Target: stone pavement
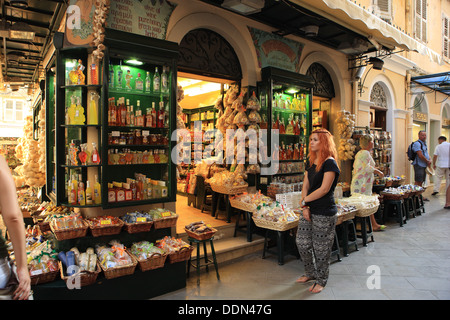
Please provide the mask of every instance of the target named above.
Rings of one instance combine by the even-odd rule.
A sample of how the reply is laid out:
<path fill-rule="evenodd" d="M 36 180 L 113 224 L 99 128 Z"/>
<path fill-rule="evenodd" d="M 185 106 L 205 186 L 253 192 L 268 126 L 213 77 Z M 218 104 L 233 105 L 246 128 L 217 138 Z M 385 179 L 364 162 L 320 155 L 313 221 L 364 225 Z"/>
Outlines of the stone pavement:
<path fill-rule="evenodd" d="M 444 209 L 445 195 L 430 196 L 426 193 L 430 201 L 425 202 L 426 213 L 411 219 L 401 228 L 394 218 L 387 219 L 387 230 L 374 233 L 375 242 L 369 242 L 367 247 L 363 247 L 360 238 L 358 243 L 359 251 L 352 251 L 348 257 L 342 257 L 342 262 L 331 262 L 328 284 L 320 294 L 311 294 L 308 290 L 309 284 L 298 284 L 294 281 L 305 272 L 301 261 L 292 256 L 286 256 L 284 265 L 278 265 L 276 255 L 266 253 L 266 259 L 262 259 L 260 253 L 250 254 L 238 259 L 219 265 L 220 281 L 216 278 L 213 265 L 207 273 L 202 270 L 200 283 L 198 287 L 196 273 L 192 269 L 185 288 L 154 298 L 153 300 L 322 300 L 450 300 L 450 210 Z M 373 280 L 374 273 L 367 268 L 371 266 L 380 273 L 379 282 Z M 372 289 L 368 286 L 380 285 Z"/>

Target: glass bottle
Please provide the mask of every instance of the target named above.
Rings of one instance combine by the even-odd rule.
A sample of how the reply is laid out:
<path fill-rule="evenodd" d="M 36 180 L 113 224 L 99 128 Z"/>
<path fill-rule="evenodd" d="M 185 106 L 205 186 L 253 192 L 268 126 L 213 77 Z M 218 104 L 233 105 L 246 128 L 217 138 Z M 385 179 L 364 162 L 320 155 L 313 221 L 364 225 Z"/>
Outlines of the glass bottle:
<path fill-rule="evenodd" d="M 121 97 L 121 101 L 119 109 L 120 115 L 120 126 L 126 126 L 126 114 L 127 110 L 124 101 L 126 99 L 122 98 Z M 128 99 L 126 100 L 128 101 Z M 128 104 L 128 102 L 126 103 Z"/>
<path fill-rule="evenodd" d="M 151 91 L 151 87 L 150 72 L 148 71 L 146 72 L 145 85 L 145 91 L 146 93 L 150 93 Z"/>
<path fill-rule="evenodd" d="M 152 105 L 151 118 L 152 116 L 151 126 L 152 128 L 156 128 L 157 126 L 157 112 L 155 107 L 155 103 L 153 101 Z"/>
<path fill-rule="evenodd" d="M 164 102 L 161 100 L 159 104 L 158 118 L 158 122 L 157 127 L 159 128 L 163 128 L 165 123 L 165 115 Z"/>
<path fill-rule="evenodd" d="M 169 88 L 168 87 L 168 76 L 166 72 L 166 67 L 163 67 L 163 72 L 161 76 L 161 90 L 163 93 L 167 93 Z"/>
<path fill-rule="evenodd" d="M 116 126 L 117 116 L 117 112 L 115 102 L 115 98 L 111 98 L 109 99 L 108 118 L 108 122 L 109 126 Z"/>
<path fill-rule="evenodd" d="M 98 85 L 98 69 L 96 63 L 95 65 L 95 60 L 93 55 L 92 57 L 92 62 L 90 66 L 90 70 L 91 82 L 92 85 Z"/>
<path fill-rule="evenodd" d="M 161 81 L 160 76 L 158 71 L 158 67 L 156 67 L 153 79 L 153 92 L 160 92 L 160 87 Z"/>
<path fill-rule="evenodd" d="M 141 73 L 138 73 L 138 77 L 135 81 L 135 90 L 139 91 L 143 91 L 144 89 L 144 85 L 143 81 L 141 77 Z"/>
<path fill-rule="evenodd" d="M 96 146 L 96 143 L 92 143 L 93 147 L 93 150 L 91 155 L 91 159 L 92 163 L 97 164 L 101 163 L 100 162 L 100 158 L 99 153 Z"/>
<path fill-rule="evenodd" d="M 135 126 L 135 114 L 133 108 L 134 110 L 134 106 L 132 104 L 130 107 L 130 126 Z"/>

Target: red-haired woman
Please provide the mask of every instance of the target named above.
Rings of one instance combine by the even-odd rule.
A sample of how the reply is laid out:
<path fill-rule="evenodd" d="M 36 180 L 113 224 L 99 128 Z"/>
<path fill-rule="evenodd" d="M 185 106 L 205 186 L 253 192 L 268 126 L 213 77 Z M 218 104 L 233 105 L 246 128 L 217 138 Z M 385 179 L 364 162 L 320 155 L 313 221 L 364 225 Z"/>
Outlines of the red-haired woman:
<path fill-rule="evenodd" d="M 309 157 L 304 178 L 301 201 L 302 213 L 299 223 L 296 241 L 298 249 L 305 266 L 305 274 L 295 281 L 302 284 L 314 279 L 314 283 L 309 289 L 310 292 L 315 293 L 321 292 L 327 283 L 329 271 L 329 260 L 334 239 L 334 235 L 337 216 L 336 217 L 337 209 L 334 198 L 334 192 L 340 172 L 337 162 L 337 154 L 333 137 L 330 132 L 324 129 L 316 129 L 310 134 L 309 153 Z"/>

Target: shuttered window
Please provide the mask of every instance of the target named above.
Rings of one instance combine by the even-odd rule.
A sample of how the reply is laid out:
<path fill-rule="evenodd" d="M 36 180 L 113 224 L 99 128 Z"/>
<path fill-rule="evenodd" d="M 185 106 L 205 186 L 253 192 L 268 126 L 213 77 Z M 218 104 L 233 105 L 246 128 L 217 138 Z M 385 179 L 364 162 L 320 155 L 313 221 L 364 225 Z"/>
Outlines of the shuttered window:
<path fill-rule="evenodd" d="M 450 58 L 450 49 L 449 44 L 450 46 L 449 40 L 450 36 L 449 38 L 449 19 L 447 16 L 443 16 L 443 27 L 442 31 L 443 37 L 443 44 L 442 53 L 445 58 Z"/>
<path fill-rule="evenodd" d="M 385 21 L 392 22 L 392 0 L 373 0 L 373 6 L 375 9 L 376 14 Z"/>
<path fill-rule="evenodd" d="M 427 0 L 414 0 L 416 1 L 415 10 L 415 38 L 422 41 L 426 43 L 427 41 Z"/>

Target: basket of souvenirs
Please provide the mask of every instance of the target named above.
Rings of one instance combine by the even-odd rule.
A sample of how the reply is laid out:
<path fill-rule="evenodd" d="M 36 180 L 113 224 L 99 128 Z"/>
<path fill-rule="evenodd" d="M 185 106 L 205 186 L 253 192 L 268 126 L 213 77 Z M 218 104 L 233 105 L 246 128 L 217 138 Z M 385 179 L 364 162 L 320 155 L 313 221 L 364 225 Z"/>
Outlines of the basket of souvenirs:
<path fill-rule="evenodd" d="M 193 247 L 185 242 L 181 239 L 176 239 L 169 236 L 167 236 L 157 242 L 157 246 L 163 250 L 168 253 L 168 259 L 169 263 L 173 263 L 185 261 L 190 260 L 191 254 L 194 249 Z"/>
<path fill-rule="evenodd" d="M 93 236 L 96 237 L 108 235 L 115 235 L 120 233 L 124 223 L 120 218 L 111 216 L 98 216 L 100 217 L 95 217 L 87 219 L 88 224 L 90 229 Z"/>
<path fill-rule="evenodd" d="M 65 240 L 83 237 L 85 237 L 87 233 L 88 227 L 87 223 L 84 220 L 79 214 L 72 214 L 70 215 L 64 216 L 56 218 L 56 217 L 51 220 L 49 224 L 51 230 L 55 236 L 57 240 L 62 241 L 60 240 Z"/>
<path fill-rule="evenodd" d="M 101 268 L 104 273 L 106 279 L 111 279 L 124 276 L 133 274 L 138 263 L 137 259 L 132 255 L 128 253 L 124 245 L 115 240 L 110 242 L 111 246 L 99 245 L 96 247 L 96 251 Z"/>
<path fill-rule="evenodd" d="M 217 229 L 207 225 L 202 221 L 198 221 L 185 226 L 185 230 L 187 235 L 192 238 L 199 240 L 206 240 L 212 238 L 217 231 Z"/>
<path fill-rule="evenodd" d="M 81 254 L 77 248 L 73 248 L 68 252 L 61 252 L 58 254 L 61 279 L 67 283 L 67 281 L 74 282 L 74 285 L 87 286 L 96 282 L 98 275 L 101 271 L 101 268 L 93 248 L 89 248 Z"/>
<path fill-rule="evenodd" d="M 145 212 L 132 212 L 128 213 L 121 217 L 121 219 L 124 223 L 124 230 L 130 234 L 134 233 L 147 232 L 151 230 L 153 224 L 153 220 L 151 215 Z"/>
<path fill-rule="evenodd" d="M 157 229 L 175 227 L 177 222 L 178 216 L 177 214 L 166 209 L 160 208 L 156 208 L 158 209 L 152 209 L 148 211 L 148 215 L 150 216 L 153 221 L 154 228 Z"/>
<path fill-rule="evenodd" d="M 161 268 L 164 266 L 167 257 L 167 253 L 162 249 L 151 243 L 147 241 L 140 241 L 142 242 L 133 243 L 131 247 L 128 251 L 137 259 L 139 267 L 141 271 L 146 271 Z"/>

